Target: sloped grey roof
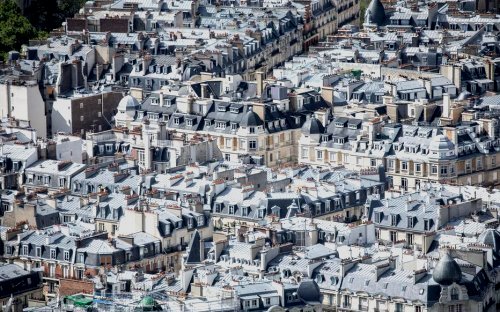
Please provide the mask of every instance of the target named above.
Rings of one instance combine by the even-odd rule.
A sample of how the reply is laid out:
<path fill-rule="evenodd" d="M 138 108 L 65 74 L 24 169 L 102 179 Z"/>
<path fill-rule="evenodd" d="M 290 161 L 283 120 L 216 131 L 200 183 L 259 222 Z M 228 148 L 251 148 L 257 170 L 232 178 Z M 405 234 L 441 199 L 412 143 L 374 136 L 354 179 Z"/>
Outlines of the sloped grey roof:
<path fill-rule="evenodd" d="M 316 118 L 314 116 L 308 119 L 307 119 L 301 129 L 303 134 L 307 135 L 316 134 L 320 134 L 324 132 L 324 127 L 320 121 Z"/>
<path fill-rule="evenodd" d="M 261 119 L 256 113 L 252 111 L 248 111 L 244 116 L 241 121 L 240 125 L 244 127 L 251 126 L 258 126 L 263 125 L 263 121 Z"/>
<path fill-rule="evenodd" d="M 385 10 L 380 0 L 372 0 L 369 5 L 367 9 L 367 12 L 369 12 L 369 21 L 371 24 L 375 24 L 379 26 L 385 24 L 386 20 Z"/>
<path fill-rule="evenodd" d="M 460 282 L 462 278 L 462 273 L 460 267 L 450 255 L 447 252 L 439 261 L 434 269 L 433 274 L 433 279 L 441 285 L 447 286 L 452 284 Z"/>

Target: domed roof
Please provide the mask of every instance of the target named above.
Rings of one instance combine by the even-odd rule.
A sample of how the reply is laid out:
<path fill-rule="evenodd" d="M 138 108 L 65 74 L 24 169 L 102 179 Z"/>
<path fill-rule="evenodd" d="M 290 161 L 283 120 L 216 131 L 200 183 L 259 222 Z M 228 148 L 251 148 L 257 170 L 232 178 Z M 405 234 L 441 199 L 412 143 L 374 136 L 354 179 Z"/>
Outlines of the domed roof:
<path fill-rule="evenodd" d="M 256 113 L 251 110 L 249 110 L 243 117 L 241 122 L 240 123 L 241 126 L 246 127 L 253 127 L 263 125 L 263 121 L 261 119 Z"/>
<path fill-rule="evenodd" d="M 372 0 L 366 10 L 365 23 L 371 24 L 375 24 L 378 26 L 385 24 L 386 20 L 386 16 L 384 7 L 380 0 Z"/>
<path fill-rule="evenodd" d="M 433 278 L 437 283 L 441 285 L 448 286 L 454 283 L 457 283 L 461 281 L 462 275 L 461 269 L 455 261 L 447 252 L 438 262 L 433 272 Z"/>
<path fill-rule="evenodd" d="M 465 90 L 463 91 L 459 94 L 459 95 L 456 100 L 458 101 L 462 101 L 468 98 L 471 94 L 471 93 Z"/>
<path fill-rule="evenodd" d="M 147 307 L 156 305 L 156 301 L 151 297 L 150 296 L 146 296 L 141 300 L 140 305 L 143 307 Z"/>
<path fill-rule="evenodd" d="M 323 133 L 324 131 L 324 127 L 322 124 L 316 117 L 312 116 L 313 117 L 308 118 L 305 122 L 301 129 L 302 133 L 306 135 L 319 134 Z"/>
<path fill-rule="evenodd" d="M 136 107 L 139 106 L 139 102 L 134 97 L 130 95 L 127 95 L 121 99 L 118 105 L 118 110 L 135 110 Z"/>
<path fill-rule="evenodd" d="M 306 303 L 313 304 L 321 303 L 320 302 L 320 290 L 317 284 L 314 280 L 303 280 L 300 284 L 298 290 L 297 289 L 297 294 L 300 299 Z"/>
<path fill-rule="evenodd" d="M 268 312 L 281 312 L 286 311 L 283 308 L 277 305 L 272 305 L 274 306 L 269 307 L 267 311 Z"/>
<path fill-rule="evenodd" d="M 493 250 L 498 251 L 499 251 L 500 245 L 500 232 L 494 229 L 486 229 L 478 238 L 478 242 L 488 245 L 492 246 Z"/>
<path fill-rule="evenodd" d="M 429 149 L 432 151 L 445 151 L 454 150 L 454 145 L 446 136 L 441 134 L 434 137 L 432 139 L 429 145 Z"/>

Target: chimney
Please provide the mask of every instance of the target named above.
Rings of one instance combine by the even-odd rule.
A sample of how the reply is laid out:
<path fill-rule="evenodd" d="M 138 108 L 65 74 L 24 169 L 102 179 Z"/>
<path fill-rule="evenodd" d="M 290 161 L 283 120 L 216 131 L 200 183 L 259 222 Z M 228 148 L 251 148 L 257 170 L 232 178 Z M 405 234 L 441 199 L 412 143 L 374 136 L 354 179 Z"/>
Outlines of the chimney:
<path fill-rule="evenodd" d="M 450 116 L 451 103 L 450 96 L 448 93 L 443 93 L 443 109 L 442 116 L 446 118 L 449 118 Z"/>
<path fill-rule="evenodd" d="M 204 83 L 201 83 L 201 98 L 206 99 L 208 96 L 208 84 Z"/>
<path fill-rule="evenodd" d="M 242 187 L 242 192 L 243 200 L 247 199 L 254 191 L 254 185 L 250 184 L 248 184 Z"/>
<path fill-rule="evenodd" d="M 163 92 L 160 92 L 159 97 L 159 103 L 160 107 L 163 107 L 164 105 L 164 96 Z"/>
<path fill-rule="evenodd" d="M 263 87 L 264 72 L 259 71 L 255 73 L 257 85 L 257 97 L 262 97 Z"/>

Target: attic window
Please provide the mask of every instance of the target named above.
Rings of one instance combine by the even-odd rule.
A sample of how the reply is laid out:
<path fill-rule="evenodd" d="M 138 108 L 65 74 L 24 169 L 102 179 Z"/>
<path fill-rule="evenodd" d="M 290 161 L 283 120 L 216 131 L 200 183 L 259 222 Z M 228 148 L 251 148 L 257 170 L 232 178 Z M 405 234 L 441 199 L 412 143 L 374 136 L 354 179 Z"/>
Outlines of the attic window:
<path fill-rule="evenodd" d="M 179 117 L 175 117 L 174 119 L 174 123 L 175 125 L 179 125 L 180 123 L 180 118 Z"/>
<path fill-rule="evenodd" d="M 151 104 L 154 105 L 158 105 L 159 103 L 159 99 L 157 98 L 151 98 Z"/>
<path fill-rule="evenodd" d="M 235 210 L 235 209 L 234 205 L 230 205 L 229 208 L 229 214 L 234 214 Z"/>
<path fill-rule="evenodd" d="M 231 123 L 231 130 L 236 130 L 237 129 L 237 125 L 239 124 L 236 123 Z"/>
<path fill-rule="evenodd" d="M 211 120 L 205 120 L 205 126 L 208 126 L 206 127 L 211 126 Z"/>
<path fill-rule="evenodd" d="M 392 215 L 391 216 L 391 226 L 396 226 L 398 222 L 397 223 L 398 217 L 399 216 L 394 214 Z"/>
<path fill-rule="evenodd" d="M 239 113 L 239 109 L 236 107 L 231 107 L 230 110 L 232 113 Z"/>
<path fill-rule="evenodd" d="M 191 119 L 187 119 L 186 122 L 187 126 L 192 126 L 193 124 L 193 120 Z"/>
<path fill-rule="evenodd" d="M 408 217 L 408 228 L 413 228 L 414 226 L 414 217 L 412 216 L 410 217 Z"/>
<path fill-rule="evenodd" d="M 226 107 L 222 105 L 219 105 L 218 107 L 218 111 L 221 112 L 225 112 L 226 111 Z"/>
<path fill-rule="evenodd" d="M 217 121 L 216 124 L 216 128 L 219 129 L 225 129 L 226 125 L 226 123 L 222 121 Z"/>

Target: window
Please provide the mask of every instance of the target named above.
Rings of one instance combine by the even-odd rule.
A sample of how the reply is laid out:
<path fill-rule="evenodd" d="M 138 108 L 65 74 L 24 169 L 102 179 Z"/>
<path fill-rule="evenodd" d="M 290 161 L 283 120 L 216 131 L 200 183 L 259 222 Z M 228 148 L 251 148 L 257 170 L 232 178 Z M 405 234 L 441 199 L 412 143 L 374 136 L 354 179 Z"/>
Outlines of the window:
<path fill-rule="evenodd" d="M 306 148 L 302 148 L 301 151 L 301 158 L 304 159 L 308 158 L 308 149 Z"/>
<path fill-rule="evenodd" d="M 220 121 L 216 121 L 216 128 L 219 129 L 225 129 L 226 125 L 226 122 Z"/>
<path fill-rule="evenodd" d="M 231 123 L 231 130 L 236 130 L 237 128 L 237 123 Z"/>
<path fill-rule="evenodd" d="M 64 251 L 64 261 L 69 261 L 70 259 L 69 251 Z"/>
<path fill-rule="evenodd" d="M 448 167 L 446 166 L 441 166 L 440 171 L 442 176 L 443 175 L 447 175 L 448 169 Z"/>
<path fill-rule="evenodd" d="M 192 126 L 193 124 L 193 120 L 191 119 L 187 119 L 186 122 L 187 126 Z"/>
<path fill-rule="evenodd" d="M 382 221 L 383 213 L 381 212 L 376 212 L 375 215 L 375 223 L 380 223 Z"/>
<path fill-rule="evenodd" d="M 36 257 L 41 257 L 41 247 L 36 247 Z"/>
<path fill-rule="evenodd" d="M 414 241 L 413 236 L 413 234 L 407 233 L 406 235 L 406 239 L 407 245 L 413 245 Z"/>
<path fill-rule="evenodd" d="M 396 241 L 397 243 L 397 233 L 394 231 L 390 231 L 390 238 L 391 242 L 395 243 Z"/>
<path fill-rule="evenodd" d="M 362 311 L 368 311 L 368 299 L 366 298 L 359 298 L 359 310 Z"/>
<path fill-rule="evenodd" d="M 28 255 L 29 251 L 29 247 L 26 245 L 24 245 L 22 250 L 22 254 L 24 255 Z"/>
<path fill-rule="evenodd" d="M 450 305 L 448 308 L 448 312 L 461 312 L 463 311 L 462 306 L 461 304 L 456 304 L 458 305 Z"/>
<path fill-rule="evenodd" d="M 174 119 L 174 123 L 175 125 L 179 125 L 180 123 L 180 118 L 179 117 L 175 117 Z"/>
<path fill-rule="evenodd" d="M 206 127 L 211 126 L 211 121 L 209 120 L 205 120 L 205 125 Z"/>
<path fill-rule="evenodd" d="M 430 229 L 430 220 L 428 219 L 424 219 L 424 229 L 425 231 L 429 231 Z"/>
<path fill-rule="evenodd" d="M 471 162 L 472 161 L 468 160 L 467 159 L 466 164 L 465 166 L 467 171 L 470 171 L 471 169 Z"/>
<path fill-rule="evenodd" d="M 224 159 L 227 161 L 230 161 L 231 159 L 231 155 L 227 153 L 224 155 Z"/>
<path fill-rule="evenodd" d="M 390 169 L 394 169 L 394 160 L 389 160 L 388 163 L 388 168 Z"/>
<path fill-rule="evenodd" d="M 406 161 L 402 161 L 404 162 L 401 162 L 401 169 L 404 170 L 408 170 L 408 163 Z"/>
<path fill-rule="evenodd" d="M 249 127 L 249 133 L 255 133 L 255 128 L 253 127 Z"/>
<path fill-rule="evenodd" d="M 431 173 L 433 174 L 437 174 L 438 169 L 436 165 L 432 165 L 431 168 Z"/>
<path fill-rule="evenodd" d="M 407 217 L 408 224 L 408 228 L 413 228 L 414 226 L 414 217 L 412 216 L 408 216 L 410 217 Z"/>
<path fill-rule="evenodd" d="M 323 151 L 317 151 L 317 158 L 318 160 L 322 160 L 323 158 Z"/>
<path fill-rule="evenodd" d="M 451 300 L 459 300 L 459 296 L 458 291 L 456 288 L 452 288 L 451 291 Z"/>
<path fill-rule="evenodd" d="M 376 165 L 376 159 L 371 159 L 370 161 L 370 165 L 371 167 L 375 167 Z"/>
<path fill-rule="evenodd" d="M 101 118 L 102 116 L 102 114 L 99 110 L 97 113 L 98 118 Z"/>
<path fill-rule="evenodd" d="M 80 121 L 83 122 L 84 121 L 84 117 L 82 114 L 80 117 Z"/>
<path fill-rule="evenodd" d="M 55 249 L 51 249 L 50 252 L 50 258 L 52 259 L 56 259 L 56 251 Z"/>
<path fill-rule="evenodd" d="M 476 169 L 478 170 L 482 170 L 482 163 L 481 159 L 477 159 L 476 164 Z"/>
<path fill-rule="evenodd" d="M 105 230 L 104 223 L 99 223 L 99 231 L 103 232 Z"/>
<path fill-rule="evenodd" d="M 421 165 L 422 164 L 418 163 L 416 164 L 415 165 L 415 171 L 417 172 L 421 172 Z"/>
<path fill-rule="evenodd" d="M 398 222 L 398 215 L 393 215 L 395 214 L 391 215 L 391 226 L 396 226 Z"/>
<path fill-rule="evenodd" d="M 395 312 L 403 312 L 403 304 L 401 303 L 395 303 Z"/>
<path fill-rule="evenodd" d="M 254 140 L 250 140 L 249 143 L 249 149 L 252 150 L 256 150 L 257 148 L 257 142 Z"/>
<path fill-rule="evenodd" d="M 265 298 L 265 304 L 267 305 L 271 305 L 271 298 Z"/>
<path fill-rule="evenodd" d="M 229 214 L 234 214 L 235 210 L 235 209 L 234 205 L 230 205 L 229 208 Z"/>
<path fill-rule="evenodd" d="M 80 109 L 83 109 L 83 105 L 84 105 L 82 101 L 80 104 Z"/>

